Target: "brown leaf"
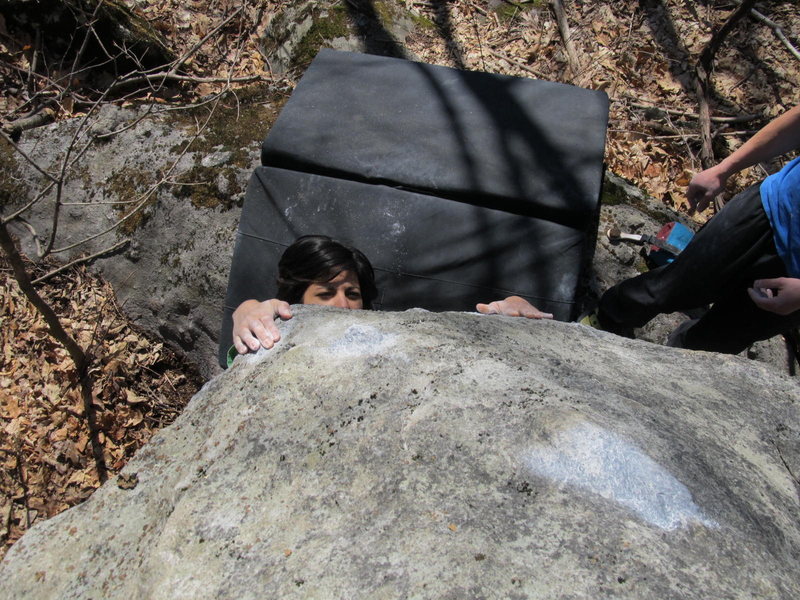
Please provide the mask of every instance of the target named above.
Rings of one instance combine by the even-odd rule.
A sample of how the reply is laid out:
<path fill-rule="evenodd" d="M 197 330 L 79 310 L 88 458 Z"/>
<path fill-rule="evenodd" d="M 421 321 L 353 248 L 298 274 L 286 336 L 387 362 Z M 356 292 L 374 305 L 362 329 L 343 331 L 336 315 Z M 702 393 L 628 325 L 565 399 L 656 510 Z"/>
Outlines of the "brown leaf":
<path fill-rule="evenodd" d="M 125 393 L 126 393 L 126 400 L 128 403 L 133 405 L 145 403 L 148 399 L 137 394 L 133 390 L 128 389 Z"/>

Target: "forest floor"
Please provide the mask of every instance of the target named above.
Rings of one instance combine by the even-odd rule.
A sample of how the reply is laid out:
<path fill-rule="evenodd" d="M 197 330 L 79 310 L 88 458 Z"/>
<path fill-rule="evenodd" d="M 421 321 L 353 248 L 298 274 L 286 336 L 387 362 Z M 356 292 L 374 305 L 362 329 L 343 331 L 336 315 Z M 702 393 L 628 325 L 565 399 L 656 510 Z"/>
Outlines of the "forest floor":
<path fill-rule="evenodd" d="M 701 170 L 698 98 L 693 80 L 694 68 L 706 43 L 738 6 L 736 1 L 636 0 L 563 1 L 569 33 L 567 44 L 551 3 L 541 0 L 399 1 L 423 23 L 405 42 L 407 51 L 424 62 L 562 82 L 605 91 L 612 101 L 606 155 L 607 166 L 674 209 L 686 211 L 684 192 L 692 174 Z M 33 523 L 83 501 L 99 484 L 90 452 L 74 370 L 64 350 L 49 337 L 46 326 L 21 293 L 6 263 L 0 263 L 0 510 L 0 556 Z M 83 268 L 74 268 L 39 286 L 39 292 L 55 306 L 69 332 L 92 351 L 96 393 L 93 402 L 99 414 L 106 462 L 112 474 L 159 429 L 171 422 L 200 385 L 200 378 L 157 340 L 147 338 L 125 319 L 109 286 Z M 244 0 L 130 0 L 128 4 L 153 24 L 182 63 L 185 79 L 166 94 L 163 88 L 117 102 L 148 101 L 184 104 L 255 81 L 291 89 L 302 72 L 273 73 L 263 45 L 263 33 L 288 2 Z M 755 6 L 774 26 L 749 15 L 737 24 L 714 56 L 709 100 L 714 158 L 726 156 L 770 119 L 799 102 L 800 60 L 795 49 L 800 41 L 800 7 L 795 0 L 760 2 Z M 41 40 L 9 25 L 0 14 L 0 74 L 4 79 L 0 112 L 6 122 L 22 117 L 29 108 L 34 85 L 29 73 L 43 62 L 35 58 Z M 729 184 L 728 197 L 778 166 L 774 164 L 749 169 Z M 61 94 L 57 119 L 81 114 L 81 103 Z M 379 2 L 346 0 L 344 4 L 354 19 Z M 35 81 L 54 81 L 55 66 L 47 77 Z M 42 274 L 46 264 L 30 268 Z M 713 210 L 695 218 L 708 219 Z"/>

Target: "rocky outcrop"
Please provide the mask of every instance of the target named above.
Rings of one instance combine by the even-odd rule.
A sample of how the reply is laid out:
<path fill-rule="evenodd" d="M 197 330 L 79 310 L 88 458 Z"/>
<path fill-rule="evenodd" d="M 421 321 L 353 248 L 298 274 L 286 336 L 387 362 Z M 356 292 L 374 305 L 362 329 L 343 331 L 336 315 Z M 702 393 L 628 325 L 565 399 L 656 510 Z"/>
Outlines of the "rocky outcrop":
<path fill-rule="evenodd" d="M 127 108 L 103 107 L 97 117 L 88 120 L 74 119 L 27 132 L 19 146 L 41 167 L 57 173 L 68 148 L 75 154 L 88 146 L 67 176 L 62 199 L 71 203 L 62 208 L 57 246 L 66 246 L 107 229 L 141 202 L 141 213 L 130 217 L 123 227 L 56 256 L 64 260 L 100 251 L 128 238 L 129 244 L 94 261 L 94 268 L 114 285 L 121 307 L 139 326 L 158 336 L 197 365 L 207 378 L 217 374 L 216 347 L 234 238 L 247 181 L 258 162 L 259 145 L 280 108 L 282 96 L 268 90 L 253 90 L 218 108 L 209 126 L 196 138 L 196 114 L 160 110 L 156 107 Z M 610 172 L 606 174 L 595 255 L 584 302 L 589 304 L 611 285 L 646 269 L 638 247 L 609 243 L 604 233 L 612 223 L 627 232 L 654 233 L 665 221 L 685 219 Z M 47 184 L 29 163 L 0 142 L 0 166 L 10 175 L 0 185 L 0 198 L 10 205 L 3 213 L 34 197 Z M 12 223 L 29 257 L 36 256 L 36 242 L 29 227 L 44 241 L 52 227 L 53 193 L 24 214 L 27 224 Z M 791 360 L 782 341 L 778 338 L 756 345 L 749 354 L 785 372 Z M 636 334 L 646 340 L 661 344 L 685 315 L 662 315 Z"/>
<path fill-rule="evenodd" d="M 574 324 L 452 313 L 380 313 L 299 307 L 275 349 L 239 358 L 230 370 L 207 384 L 174 425 L 159 433 L 123 470 L 85 503 L 31 529 L 9 552 L 0 569 L 0 596 L 7 598 L 555 598 L 791 598 L 800 596 L 800 507 L 796 474 L 800 472 L 800 420 L 797 383 L 743 358 L 678 350 L 617 337 Z"/>
<path fill-rule="evenodd" d="M 235 234 L 246 184 L 258 161 L 260 143 L 275 117 L 284 97 L 267 88 L 239 91 L 210 112 L 210 107 L 166 111 L 157 106 L 122 108 L 107 105 L 96 115 L 66 121 L 26 132 L 19 146 L 39 168 L 58 174 L 67 161 L 55 249 L 70 248 L 53 256 L 64 262 L 110 248 L 118 248 L 96 259 L 92 264 L 114 287 L 121 307 L 141 327 L 163 339 L 209 377 L 217 372 L 216 347 Z M 8 198 L 3 213 L 8 214 L 46 190 L 49 182 L 13 149 L 0 142 L 0 162 L 9 176 L 0 185 L 0 198 Z M 52 231 L 55 197 L 54 187 L 23 216 L 26 222 L 11 223 L 27 255 L 37 256 L 37 242 L 43 247 Z M 93 238 L 77 247 L 68 247 L 87 238 Z M 111 227 L 124 217 L 125 221 L 116 230 Z"/>

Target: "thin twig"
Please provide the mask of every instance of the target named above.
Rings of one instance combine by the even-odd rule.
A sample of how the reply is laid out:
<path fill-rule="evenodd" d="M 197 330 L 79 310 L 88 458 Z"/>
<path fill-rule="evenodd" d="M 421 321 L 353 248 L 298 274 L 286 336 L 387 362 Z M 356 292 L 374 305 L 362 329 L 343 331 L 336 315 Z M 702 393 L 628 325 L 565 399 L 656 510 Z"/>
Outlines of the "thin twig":
<path fill-rule="evenodd" d="M 654 109 L 669 115 L 685 117 L 685 118 L 698 119 L 699 114 L 672 109 L 665 108 L 655 105 L 651 105 L 634 102 L 629 102 L 629 106 L 646 110 L 650 110 Z M 711 121 L 718 123 L 744 123 L 763 118 L 763 116 L 758 114 L 746 114 L 742 115 L 729 117 L 711 117 Z"/>
<path fill-rule="evenodd" d="M 480 13 L 483 17 L 487 16 L 487 12 L 484 9 L 473 2 L 469 2 L 468 4 L 475 10 Z M 415 1 L 415 4 L 422 4 L 420 3 L 416 3 Z"/>
<path fill-rule="evenodd" d="M 33 284 L 39 284 L 64 271 L 74 266 L 88 262 L 89 262 L 103 255 L 112 253 L 116 251 L 129 243 L 130 239 L 127 238 L 109 247 L 87 256 L 81 257 L 63 265 L 62 266 L 43 275 L 32 281 Z"/>
<path fill-rule="evenodd" d="M 244 6 L 240 6 L 224 20 L 193 46 L 182 56 L 174 62 L 169 71 L 169 75 L 174 75 L 182 65 L 208 41 L 212 37 L 243 10 Z"/>
<path fill-rule="evenodd" d="M 152 74 L 139 76 L 126 79 L 122 79 L 116 82 L 109 87 L 109 91 L 114 91 L 119 88 L 128 86 L 133 84 L 146 83 L 157 81 L 175 81 L 195 83 L 246 83 L 255 81 L 264 80 L 264 76 L 256 75 L 235 78 L 219 77 L 199 77 L 184 75 L 178 75 L 162 72 Z"/>
<path fill-rule="evenodd" d="M 63 188 L 67 178 L 67 173 L 75 163 L 77 159 L 70 161 L 71 155 L 80 136 L 87 124 L 89 119 L 107 95 L 108 90 L 105 90 L 101 96 L 94 104 L 94 105 L 81 119 L 68 145 L 62 161 L 60 172 L 56 184 L 56 194 L 53 212 L 52 225 L 47 244 L 43 252 L 39 254 L 39 258 L 42 258 L 51 252 L 57 235 L 62 201 Z M 79 154 L 81 155 L 86 152 L 92 143 L 92 139 L 89 139 Z"/>
<path fill-rule="evenodd" d="M 13 213 L 4 218 L 0 218 L 0 223 L 7 223 L 17 219 L 24 213 L 48 194 L 55 184 L 56 182 L 52 181 L 43 189 L 28 203 Z"/>
<path fill-rule="evenodd" d="M 770 27 L 778 38 L 795 58 L 800 59 L 800 52 L 785 35 L 781 26 L 776 23 L 764 15 L 754 8 L 750 9 L 750 16 Z M 737 4 L 741 4 L 743 0 L 734 0 Z"/>
<path fill-rule="evenodd" d="M 151 114 L 155 105 L 151 104 L 147 108 L 144 114 L 136 118 L 135 120 L 119 129 L 107 133 L 101 134 L 96 134 L 94 138 L 100 140 L 108 138 L 113 137 L 134 127 L 143 120 Z"/>
<path fill-rule="evenodd" d="M 137 214 L 144 206 L 150 198 L 164 183 L 193 143 L 207 127 L 215 111 L 216 105 L 210 112 L 207 119 L 185 146 L 162 177 L 140 196 L 140 200 L 137 204 L 130 212 L 113 224 L 104 230 L 96 234 L 92 235 L 72 244 L 56 249 L 50 251 L 55 254 L 67 251 L 107 234 L 114 230 Z"/>
<path fill-rule="evenodd" d="M 37 292 L 30 279 L 21 256 L 4 224 L 0 224 L 0 244 L 13 270 L 14 277 L 21 290 L 46 321 L 51 336 L 59 342 L 67 351 L 76 369 L 77 379 L 80 383 L 84 412 L 90 439 L 98 479 L 102 484 L 107 478 L 107 469 L 99 436 L 99 430 L 92 401 L 93 381 L 89 369 L 90 359 L 78 343 L 67 333 L 53 309 Z"/>
<path fill-rule="evenodd" d="M 701 163 L 704 169 L 712 167 L 714 160 L 711 131 L 711 123 L 709 102 L 711 83 L 711 76 L 715 55 L 725 39 L 739 21 L 747 14 L 756 0 L 743 0 L 739 7 L 735 10 L 718 31 L 714 33 L 702 52 L 695 68 L 695 89 L 698 101 L 699 111 L 699 127 L 701 134 Z"/>
<path fill-rule="evenodd" d="M 519 68 L 535 76 L 540 79 L 545 79 L 548 77 L 542 73 L 507 56 L 489 47 L 485 48 L 491 55 L 503 60 L 510 64 Z"/>
<path fill-rule="evenodd" d="M 4 131 L 0 130 L 0 136 L 8 143 L 40 173 L 53 183 L 57 183 L 58 180 L 55 176 L 44 170 L 17 145 Z"/>
<path fill-rule="evenodd" d="M 87 22 L 84 36 L 80 47 L 73 60 L 72 67 L 70 68 L 68 77 L 71 79 L 75 76 L 73 74 L 77 71 L 84 54 L 88 46 L 89 41 L 94 31 L 94 25 L 97 21 L 97 16 L 104 2 L 97 2 L 93 12 Z"/>
<path fill-rule="evenodd" d="M 35 228 L 26 220 L 20 217 L 18 220 L 28 231 L 34 241 L 37 250 L 37 254 L 41 253 L 41 241 Z"/>

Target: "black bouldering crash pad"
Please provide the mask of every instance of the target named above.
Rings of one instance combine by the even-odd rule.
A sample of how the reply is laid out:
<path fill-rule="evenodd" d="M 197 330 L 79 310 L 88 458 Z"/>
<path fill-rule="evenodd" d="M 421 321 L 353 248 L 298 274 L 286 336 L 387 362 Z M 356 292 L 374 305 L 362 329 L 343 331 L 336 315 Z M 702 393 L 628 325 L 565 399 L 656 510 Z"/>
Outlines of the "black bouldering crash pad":
<path fill-rule="evenodd" d="M 374 265 L 380 290 L 377 307 L 388 311 L 417 307 L 433 310 L 474 310 L 475 303 L 517 294 L 562 320 L 573 318 L 581 274 L 591 258 L 601 185 L 608 102 L 606 94 L 562 84 L 434 66 L 397 59 L 323 50 L 308 68 L 262 146 L 262 166 L 253 175 L 248 188 L 234 252 L 220 340 L 221 365 L 231 342 L 231 313 L 243 299 L 274 297 L 277 262 L 284 249 L 302 234 L 325 234 L 360 248 Z"/>

